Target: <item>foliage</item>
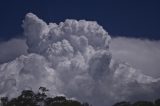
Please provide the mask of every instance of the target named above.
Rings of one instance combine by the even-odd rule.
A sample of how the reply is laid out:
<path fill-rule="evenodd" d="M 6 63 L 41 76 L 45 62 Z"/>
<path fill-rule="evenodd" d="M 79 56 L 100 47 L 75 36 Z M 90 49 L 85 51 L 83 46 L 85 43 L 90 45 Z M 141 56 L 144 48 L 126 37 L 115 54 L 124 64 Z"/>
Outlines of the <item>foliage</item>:
<path fill-rule="evenodd" d="M 79 101 L 73 100 L 69 100 L 62 96 L 57 96 L 53 98 L 51 97 L 47 97 L 46 93 L 48 90 L 44 87 L 40 87 L 38 93 L 34 93 L 34 92 L 30 90 L 26 90 L 22 91 L 21 95 L 16 98 L 11 98 L 13 99 L 9 100 L 8 97 L 2 97 L 1 100 L 2 106 L 91 106 L 87 103 L 80 103 Z"/>
<path fill-rule="evenodd" d="M 130 102 L 122 101 L 124 102 L 119 102 L 113 105 L 114 106 L 160 106 L 160 99 L 156 99 L 158 100 L 155 100 L 155 102 L 147 101 L 138 101 L 131 104 Z"/>
<path fill-rule="evenodd" d="M 120 102 L 113 105 L 114 106 L 130 106 L 132 105 L 128 102 L 122 101 L 124 102 Z"/>
<path fill-rule="evenodd" d="M 0 106 L 2 105 L 3 106 L 93 106 L 86 103 L 82 103 L 78 101 L 74 100 L 70 100 L 63 96 L 57 96 L 53 98 L 52 97 L 48 97 L 46 94 L 47 91 L 50 91 L 44 87 L 40 87 L 37 93 L 34 93 L 34 92 L 30 90 L 26 90 L 22 91 L 21 95 L 15 98 L 13 98 L 10 100 L 9 101 L 8 97 L 2 97 L 1 100 L 1 104 Z M 155 102 L 145 101 L 139 101 L 132 103 L 124 101 L 120 102 L 114 104 L 113 106 L 160 106 L 160 99 L 156 99 L 158 100 L 155 100 Z"/>

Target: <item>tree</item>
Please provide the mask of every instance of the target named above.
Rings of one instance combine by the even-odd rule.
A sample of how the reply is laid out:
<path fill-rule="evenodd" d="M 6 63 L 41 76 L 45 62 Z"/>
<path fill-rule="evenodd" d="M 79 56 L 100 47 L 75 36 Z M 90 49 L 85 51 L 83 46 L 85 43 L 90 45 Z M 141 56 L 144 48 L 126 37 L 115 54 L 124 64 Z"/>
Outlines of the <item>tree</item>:
<path fill-rule="evenodd" d="M 38 91 L 38 93 L 34 93 L 34 92 L 30 90 L 26 90 L 22 91 L 21 95 L 15 98 L 13 98 L 10 100 L 8 100 L 8 97 L 3 97 L 1 98 L 2 106 L 89 106 L 89 104 L 87 103 L 80 103 L 79 101 L 73 100 L 69 100 L 67 99 L 63 96 L 57 96 L 53 98 L 51 97 L 47 97 L 46 92 L 49 90 L 44 87 L 40 87 Z"/>
<path fill-rule="evenodd" d="M 130 106 L 132 105 L 128 102 L 122 101 L 124 102 L 120 102 L 113 105 L 114 106 Z"/>
<path fill-rule="evenodd" d="M 8 101 L 8 97 L 2 97 L 1 100 L 1 102 L 3 106 L 7 105 Z"/>
<path fill-rule="evenodd" d="M 154 103 L 153 103 L 149 101 L 137 101 L 139 102 L 135 102 L 132 106 L 154 106 Z"/>
<path fill-rule="evenodd" d="M 160 99 L 156 99 L 158 100 L 155 100 L 155 106 L 160 106 Z"/>
<path fill-rule="evenodd" d="M 90 105 L 86 102 L 87 103 L 83 103 L 82 106 L 92 106 Z"/>

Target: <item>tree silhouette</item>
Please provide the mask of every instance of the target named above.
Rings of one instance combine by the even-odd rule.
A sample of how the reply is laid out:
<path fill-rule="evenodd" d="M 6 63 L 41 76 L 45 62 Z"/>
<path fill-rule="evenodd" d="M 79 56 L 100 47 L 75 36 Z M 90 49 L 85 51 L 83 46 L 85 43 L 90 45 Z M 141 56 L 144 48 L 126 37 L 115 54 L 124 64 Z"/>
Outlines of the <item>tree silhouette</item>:
<path fill-rule="evenodd" d="M 154 103 L 147 101 L 137 101 L 139 102 L 135 102 L 132 106 L 154 106 Z"/>
<path fill-rule="evenodd" d="M 160 99 L 156 99 L 158 100 L 155 100 L 155 106 L 160 106 Z"/>
<path fill-rule="evenodd" d="M 122 101 L 124 102 L 119 102 L 113 105 L 114 106 L 130 106 L 132 105 L 128 102 Z"/>
<path fill-rule="evenodd" d="M 1 100 L 2 106 L 91 106 L 87 103 L 80 103 L 79 101 L 73 100 L 69 100 L 67 99 L 63 96 L 57 96 L 53 98 L 51 97 L 47 97 L 46 92 L 49 91 L 49 90 L 44 87 L 40 87 L 37 93 L 34 93 L 34 92 L 30 90 L 26 90 L 22 91 L 21 95 L 15 98 L 13 98 L 10 100 L 8 100 L 8 97 L 2 97 Z"/>
<path fill-rule="evenodd" d="M 113 105 L 114 106 L 160 106 L 160 99 L 157 99 L 154 103 L 150 101 L 138 101 L 131 104 L 130 102 L 124 102 L 126 101 L 120 102 L 119 102 Z"/>
<path fill-rule="evenodd" d="M 65 98 L 67 97 L 61 96 L 57 96 L 53 98 L 54 97 L 48 97 L 46 94 L 47 91 L 50 91 L 44 87 L 40 87 L 37 93 L 35 93 L 31 90 L 26 90 L 22 91 L 20 95 L 18 97 L 14 98 L 13 97 L 10 101 L 8 98 L 9 97 L 3 97 L 0 99 L 1 103 L 1 105 L 0 106 L 93 106 L 87 103 L 82 103 L 76 100 L 72 100 Z M 160 106 L 160 99 L 156 99 L 154 103 L 149 101 L 139 101 L 132 103 L 124 101 L 116 103 L 113 105 L 111 106 Z"/>
<path fill-rule="evenodd" d="M 8 101 L 8 97 L 2 97 L 1 100 L 3 106 L 7 105 Z"/>

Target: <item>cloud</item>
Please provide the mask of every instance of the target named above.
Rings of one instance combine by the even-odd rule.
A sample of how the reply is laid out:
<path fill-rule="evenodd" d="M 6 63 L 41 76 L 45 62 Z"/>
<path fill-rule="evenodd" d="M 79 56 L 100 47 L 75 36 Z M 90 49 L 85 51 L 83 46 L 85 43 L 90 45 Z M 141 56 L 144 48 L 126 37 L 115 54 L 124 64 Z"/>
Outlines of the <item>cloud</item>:
<path fill-rule="evenodd" d="M 20 39 L 16 38 L 18 39 L 12 39 L 6 42 L 3 41 L 3 43 L 1 40 L 0 45 L 0 64 L 7 62 L 8 62 L 23 54 L 27 54 L 27 46 L 24 39 Z"/>
<path fill-rule="evenodd" d="M 28 55 L 23 55 L 10 62 L 0 65 L 0 95 L 8 95 L 10 98 L 16 95 L 22 90 L 28 88 L 35 90 L 40 86 L 44 86 L 50 89 L 51 94 L 60 95 L 65 95 L 70 98 L 75 98 L 81 101 L 86 101 L 96 106 L 102 105 L 100 106 L 110 105 L 117 101 L 126 100 L 147 99 L 153 99 L 158 97 L 159 87 L 160 83 L 159 79 L 156 79 L 141 73 L 140 71 L 133 68 L 126 63 L 122 62 L 118 62 L 113 59 L 110 51 L 109 46 L 111 39 L 107 32 L 96 22 L 83 20 L 67 20 L 58 24 L 54 23 L 50 23 L 48 24 L 41 19 L 40 19 L 35 15 L 31 13 L 28 13 L 25 18 L 23 22 L 24 34 L 25 35 L 28 48 Z"/>
<path fill-rule="evenodd" d="M 132 65 L 135 68 L 139 69 L 145 74 L 150 75 L 156 78 L 159 77 L 160 77 L 160 54 L 160 41 L 153 41 L 145 39 L 139 39 L 131 38 L 120 37 L 116 38 L 113 38 L 110 47 L 110 49 L 112 53 L 114 59 L 122 61 L 125 61 Z"/>

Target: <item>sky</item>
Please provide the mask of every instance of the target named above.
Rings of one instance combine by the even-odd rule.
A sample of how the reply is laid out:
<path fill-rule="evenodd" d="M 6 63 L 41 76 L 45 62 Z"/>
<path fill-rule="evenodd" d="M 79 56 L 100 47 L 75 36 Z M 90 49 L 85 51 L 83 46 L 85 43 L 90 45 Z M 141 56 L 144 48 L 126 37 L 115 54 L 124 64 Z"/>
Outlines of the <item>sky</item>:
<path fill-rule="evenodd" d="M 7 40 L 11 38 L 17 37 L 21 37 L 23 36 L 22 31 L 23 33 L 23 29 L 20 27 L 24 18 L 25 14 L 29 12 L 33 12 L 41 18 L 42 18 L 47 22 L 53 21 L 57 23 L 58 23 L 65 20 L 66 19 L 78 19 L 76 20 L 83 19 L 96 21 L 105 28 L 112 37 L 119 36 L 131 37 L 142 38 L 146 38 L 150 39 L 159 40 L 160 38 L 160 29 L 159 31 L 160 25 L 160 1 L 158 0 L 11 0 L 1 0 L 0 3 L 0 13 L 2 14 L 0 18 L 0 24 L 1 22 L 0 29 L 0 39 L 3 40 Z"/>
<path fill-rule="evenodd" d="M 111 105 L 116 102 L 120 101 L 153 100 L 159 98 L 160 86 L 160 29 L 159 31 L 160 25 L 160 5 L 158 0 L 99 0 L 42 0 L 29 0 L 25 1 L 19 0 L 0 0 L 0 10 L 1 14 L 0 21 L 0 83 L 0 96 L 16 97 L 23 89 L 31 89 L 35 91 L 41 86 L 47 87 L 50 91 L 51 96 L 60 95 L 64 95 L 69 98 L 72 98 L 91 103 L 95 106 L 102 106 Z"/>

